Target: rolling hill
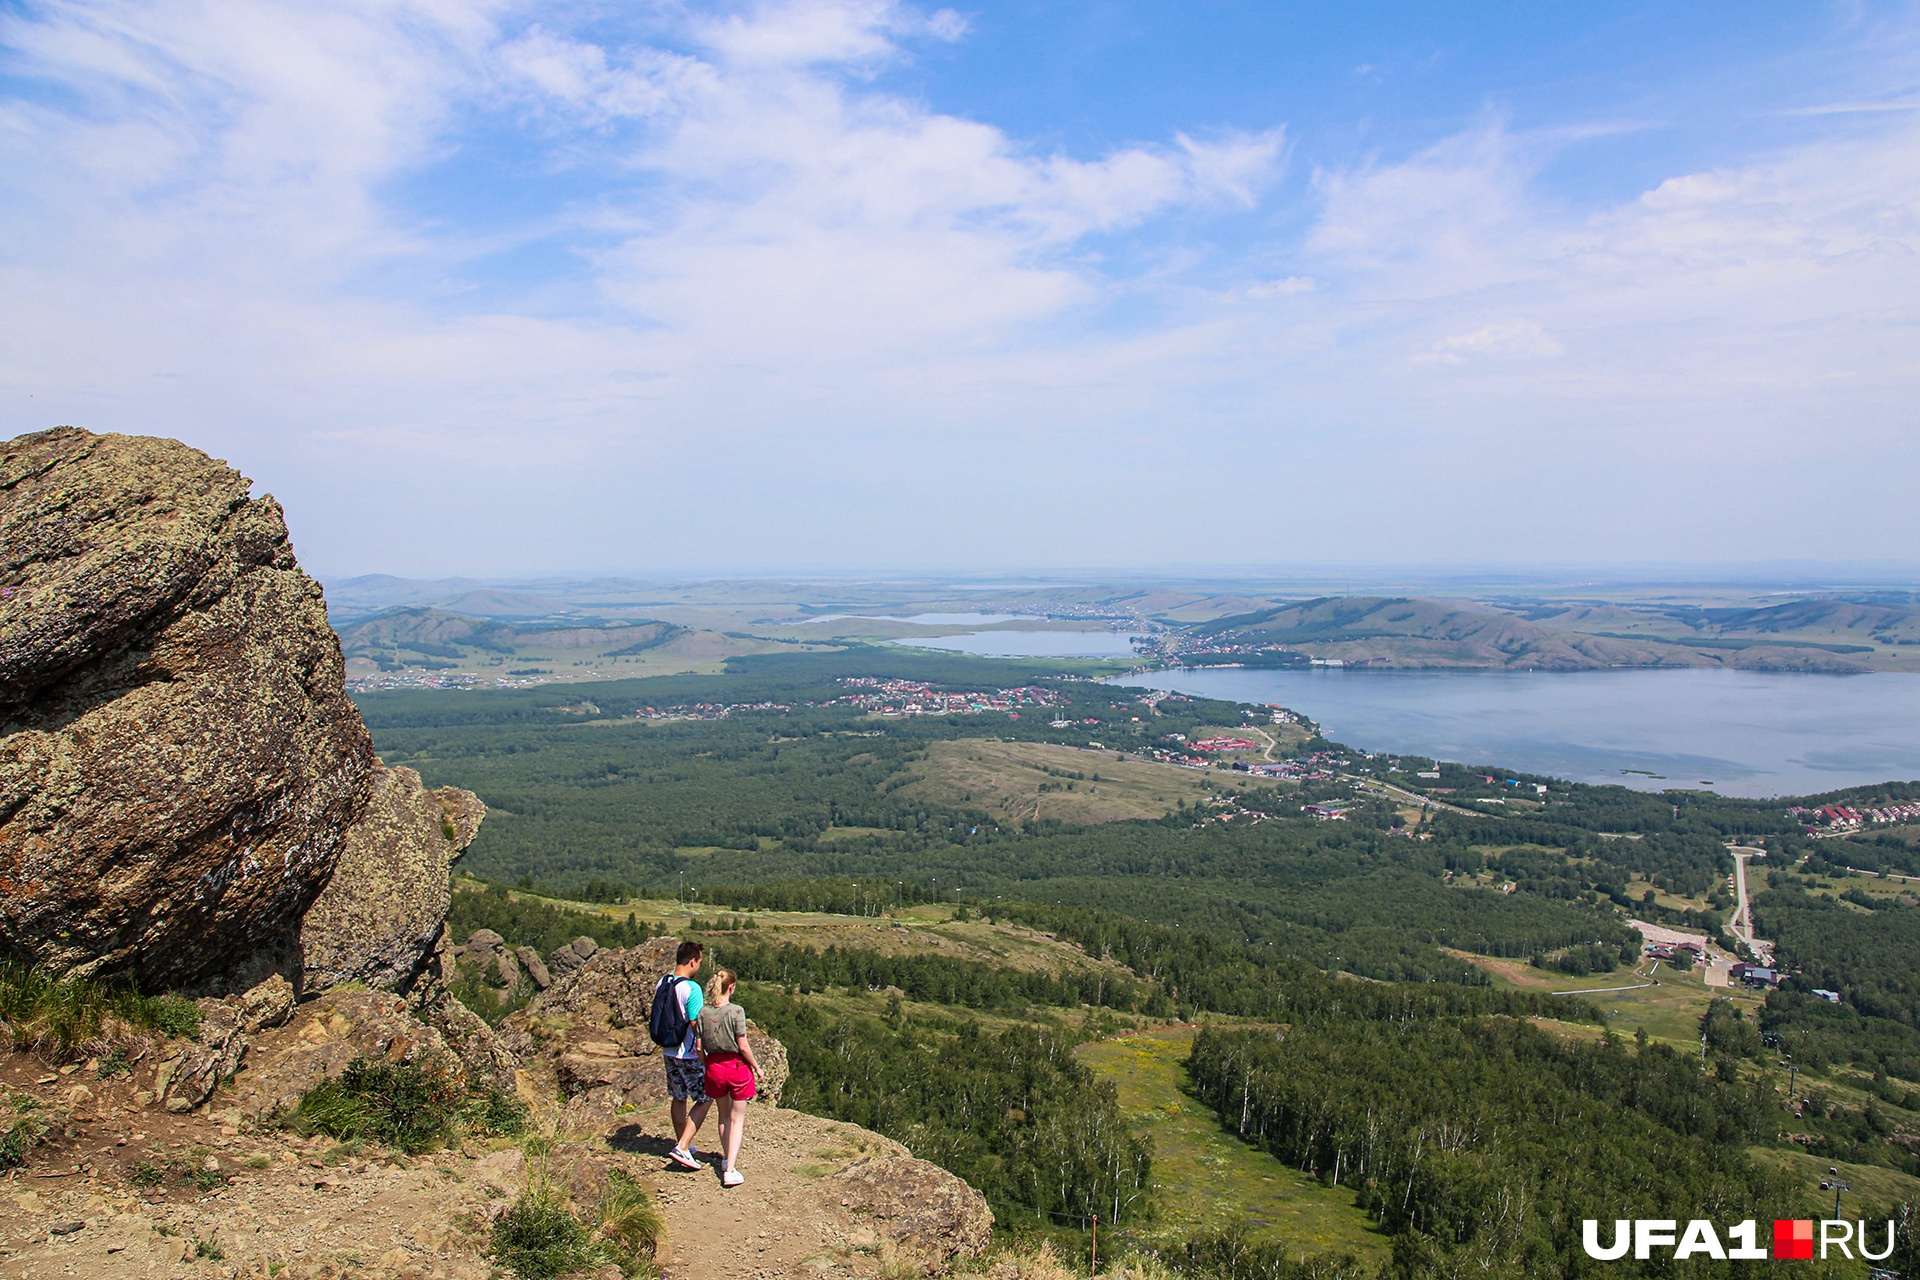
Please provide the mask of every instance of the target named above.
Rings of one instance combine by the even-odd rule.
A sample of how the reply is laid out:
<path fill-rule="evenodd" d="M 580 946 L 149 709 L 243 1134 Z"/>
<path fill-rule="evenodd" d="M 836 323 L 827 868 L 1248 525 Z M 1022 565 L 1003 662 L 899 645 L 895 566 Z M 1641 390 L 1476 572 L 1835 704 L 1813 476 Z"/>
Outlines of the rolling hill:
<path fill-rule="evenodd" d="M 479 669 L 517 663 L 624 663 L 621 674 L 650 674 L 696 670 L 731 657 L 786 650 L 796 646 L 750 636 L 696 629 L 660 621 L 584 621 L 578 625 L 557 624 L 550 620 L 519 624 L 469 616 L 437 608 L 400 608 L 341 628 L 339 633 L 350 676 L 415 668 L 430 670 Z M 642 663 L 648 670 L 630 671 L 633 663 Z"/>
<path fill-rule="evenodd" d="M 1790 629 L 1804 633 L 1809 612 L 1792 605 L 1776 609 L 1716 611 L 1738 616 L 1682 636 L 1670 611 L 1579 608 L 1526 616 L 1485 606 L 1408 597 L 1327 597 L 1228 617 L 1187 628 L 1185 648 L 1256 647 L 1291 649 L 1351 665 L 1400 668 L 1483 667 L 1570 670 L 1623 666 L 1714 666 L 1747 669 L 1843 672 L 1871 670 L 1872 646 L 1839 644 L 1779 634 Z M 1831 603 L 1822 616 L 1837 620 L 1847 614 Z M 1760 628 L 1756 624 L 1774 624 L 1774 630 L 1744 635 Z"/>

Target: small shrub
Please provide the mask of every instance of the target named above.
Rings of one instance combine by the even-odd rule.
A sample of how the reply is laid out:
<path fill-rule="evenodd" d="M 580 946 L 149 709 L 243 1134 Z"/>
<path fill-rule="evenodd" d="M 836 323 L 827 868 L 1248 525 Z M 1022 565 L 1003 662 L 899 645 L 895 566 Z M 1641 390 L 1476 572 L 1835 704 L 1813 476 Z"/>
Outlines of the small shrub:
<path fill-rule="evenodd" d="M 100 1056 L 96 1065 L 96 1077 L 103 1080 L 122 1075 L 130 1075 L 133 1068 L 123 1046 L 116 1044 L 110 1047 L 106 1053 Z"/>
<path fill-rule="evenodd" d="M 203 1015 L 197 1004 L 185 998 L 169 994 L 145 999 L 136 1024 L 164 1036 L 176 1038 L 187 1038 L 199 1034 Z"/>
<path fill-rule="evenodd" d="M 531 1192 L 524 1194 L 495 1221 L 490 1238 L 490 1256 L 523 1280 L 548 1280 L 570 1272 L 591 1269 L 602 1262 L 601 1251 L 595 1249 L 586 1226 L 546 1194 Z"/>
<path fill-rule="evenodd" d="M 165 1174 L 163 1169 L 150 1161 L 138 1161 L 129 1164 L 126 1168 L 127 1180 L 137 1188 L 151 1189 L 159 1186 L 164 1179 Z"/>
<path fill-rule="evenodd" d="M 483 1084 L 471 1088 L 466 1104 L 462 1110 L 462 1119 L 476 1132 L 494 1136 L 515 1137 L 526 1131 L 532 1117 L 527 1103 L 516 1095 L 491 1084 Z"/>
<path fill-rule="evenodd" d="M 452 1073 L 439 1063 L 396 1063 L 362 1057 L 350 1062 L 340 1077 L 322 1081 L 306 1094 L 285 1122 L 304 1134 L 324 1133 L 352 1146 L 371 1139 L 413 1155 L 445 1143 L 459 1124 L 474 1132 L 511 1137 L 525 1131 L 531 1115 L 525 1103 L 511 1093 L 488 1084 L 462 1089 Z"/>
<path fill-rule="evenodd" d="M 0 1170 L 11 1169 L 23 1163 L 28 1152 L 39 1143 L 46 1131 L 46 1125 L 35 1116 L 19 1116 L 4 1135 L 0 1137 Z"/>

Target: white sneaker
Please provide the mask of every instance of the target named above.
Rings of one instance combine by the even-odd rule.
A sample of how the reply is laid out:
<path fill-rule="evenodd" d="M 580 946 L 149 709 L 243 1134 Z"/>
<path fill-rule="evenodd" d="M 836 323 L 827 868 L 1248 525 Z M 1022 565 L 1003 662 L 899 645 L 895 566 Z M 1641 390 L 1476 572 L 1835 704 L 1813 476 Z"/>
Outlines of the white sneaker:
<path fill-rule="evenodd" d="M 692 1154 L 677 1147 L 669 1152 L 669 1158 L 675 1163 L 685 1168 L 695 1170 L 701 1167 Z"/>
<path fill-rule="evenodd" d="M 741 1185 L 744 1181 L 743 1175 L 736 1170 L 728 1169 L 723 1173 L 722 1180 L 723 1185 L 727 1187 L 735 1187 Z"/>

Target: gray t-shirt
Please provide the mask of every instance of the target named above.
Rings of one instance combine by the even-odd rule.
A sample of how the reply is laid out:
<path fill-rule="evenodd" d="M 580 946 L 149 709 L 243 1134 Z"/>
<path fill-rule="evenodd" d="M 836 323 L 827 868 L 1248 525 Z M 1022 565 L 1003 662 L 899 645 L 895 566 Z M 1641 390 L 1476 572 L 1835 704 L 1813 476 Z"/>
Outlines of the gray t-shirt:
<path fill-rule="evenodd" d="M 739 1053 L 739 1038 L 749 1034 L 748 1019 L 740 1005 L 730 1003 L 725 1005 L 710 1004 L 701 1009 L 696 1024 L 701 1048 L 708 1053 Z"/>

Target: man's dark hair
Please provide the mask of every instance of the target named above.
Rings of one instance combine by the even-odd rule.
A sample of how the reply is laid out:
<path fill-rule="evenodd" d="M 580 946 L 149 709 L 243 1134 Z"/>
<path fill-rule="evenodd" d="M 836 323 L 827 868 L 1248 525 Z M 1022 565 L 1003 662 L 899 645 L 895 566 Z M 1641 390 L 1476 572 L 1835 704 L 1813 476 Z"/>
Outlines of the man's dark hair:
<path fill-rule="evenodd" d="M 679 943 L 676 953 L 676 966 L 685 964 L 701 958 L 704 952 L 703 944 L 699 940 L 689 939 Z"/>

